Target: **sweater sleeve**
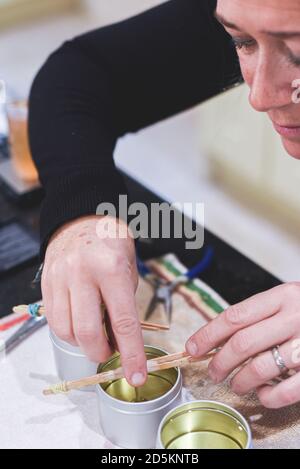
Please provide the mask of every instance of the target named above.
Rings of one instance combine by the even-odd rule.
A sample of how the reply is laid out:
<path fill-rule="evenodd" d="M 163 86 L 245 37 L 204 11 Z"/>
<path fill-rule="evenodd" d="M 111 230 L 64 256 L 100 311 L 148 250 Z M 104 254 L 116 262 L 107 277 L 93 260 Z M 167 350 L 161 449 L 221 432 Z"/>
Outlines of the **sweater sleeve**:
<path fill-rule="evenodd" d="M 45 193 L 41 214 L 41 252 L 42 258 L 50 236 L 59 226 L 82 215 L 95 214 L 97 206 L 102 202 L 110 202 L 118 206 L 118 196 L 127 192 L 124 183 L 114 164 L 113 155 L 117 139 L 127 133 L 133 132 L 187 109 L 209 98 L 240 78 L 240 73 L 236 53 L 227 34 L 213 17 L 215 0 L 172 0 L 125 21 L 92 31 L 66 42 L 50 56 L 37 75 L 32 86 L 30 95 L 29 134 L 32 152 Z"/>

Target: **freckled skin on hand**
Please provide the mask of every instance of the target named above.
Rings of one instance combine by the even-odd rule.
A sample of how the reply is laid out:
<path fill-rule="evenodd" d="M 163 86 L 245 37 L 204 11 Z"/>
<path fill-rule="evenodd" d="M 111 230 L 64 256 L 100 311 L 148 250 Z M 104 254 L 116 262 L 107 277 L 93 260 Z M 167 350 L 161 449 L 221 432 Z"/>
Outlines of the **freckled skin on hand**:
<path fill-rule="evenodd" d="M 146 379 L 146 358 L 144 352 L 144 344 L 135 303 L 135 291 L 138 280 L 136 265 L 134 242 L 129 234 L 127 225 L 115 219 L 103 218 L 97 216 L 89 216 L 85 220 L 79 219 L 71 221 L 58 230 L 49 242 L 46 254 L 42 280 L 42 293 L 49 325 L 55 334 L 63 339 L 67 337 L 70 343 L 79 345 L 89 359 L 97 363 L 105 361 L 113 353 L 105 333 L 99 313 L 102 301 L 106 304 L 110 322 L 116 326 L 114 332 L 121 355 L 126 378 L 131 384 L 137 385 L 136 376 L 141 386 Z M 121 232 L 128 235 L 119 239 L 114 236 Z M 111 230 L 106 230 L 107 224 Z"/>

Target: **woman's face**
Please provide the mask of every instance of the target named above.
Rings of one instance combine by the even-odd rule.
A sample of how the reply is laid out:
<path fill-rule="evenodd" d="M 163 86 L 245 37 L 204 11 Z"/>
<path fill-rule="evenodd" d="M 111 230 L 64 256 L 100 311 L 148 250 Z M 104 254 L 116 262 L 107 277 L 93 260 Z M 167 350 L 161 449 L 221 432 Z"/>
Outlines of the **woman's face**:
<path fill-rule="evenodd" d="M 243 76 L 246 82 L 250 87 L 250 103 L 256 111 L 267 112 L 276 130 L 281 136 L 284 146 L 289 154 L 300 160 L 300 0 L 218 0 L 216 16 L 233 39 L 238 52 Z"/>

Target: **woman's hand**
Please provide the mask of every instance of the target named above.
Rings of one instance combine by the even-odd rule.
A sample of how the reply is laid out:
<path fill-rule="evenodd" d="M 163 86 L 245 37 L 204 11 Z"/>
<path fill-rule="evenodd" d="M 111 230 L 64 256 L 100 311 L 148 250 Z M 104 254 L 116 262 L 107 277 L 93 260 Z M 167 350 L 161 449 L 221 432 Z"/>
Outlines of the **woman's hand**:
<path fill-rule="evenodd" d="M 139 386 L 145 382 L 147 375 L 143 339 L 135 303 L 135 292 L 138 282 L 134 243 L 125 223 L 110 217 L 88 216 L 71 222 L 59 229 L 50 240 L 46 253 L 42 278 L 42 294 L 48 322 L 50 327 L 58 337 L 74 345 L 78 344 L 92 361 L 101 362 L 107 359 L 112 353 L 103 329 L 100 303 L 105 302 L 127 379 L 132 385 Z"/>
<path fill-rule="evenodd" d="M 212 380 L 216 383 L 223 381 L 228 375 L 243 364 L 231 381 L 232 390 L 239 395 L 243 395 L 255 389 L 261 402 L 266 408 L 278 408 L 293 404 L 300 400 L 300 283 L 289 283 L 252 297 L 227 309 L 222 315 L 201 329 L 189 339 L 186 346 L 188 353 L 196 357 L 203 355 L 217 347 L 222 346 L 222 348 L 211 361 L 209 367 L 209 373 Z M 298 372 L 291 377 L 274 386 L 266 384 L 280 375 L 280 370 L 273 357 L 272 349 L 279 344 L 279 352 L 287 368 Z"/>

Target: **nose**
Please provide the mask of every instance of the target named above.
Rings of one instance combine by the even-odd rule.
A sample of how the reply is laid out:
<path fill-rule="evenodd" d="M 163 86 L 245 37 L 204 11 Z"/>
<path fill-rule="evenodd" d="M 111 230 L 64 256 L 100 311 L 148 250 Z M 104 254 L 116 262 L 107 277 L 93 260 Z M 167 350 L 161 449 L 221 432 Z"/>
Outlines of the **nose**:
<path fill-rule="evenodd" d="M 269 60 L 265 57 L 261 57 L 258 62 L 254 72 L 250 86 L 249 102 L 254 109 L 259 112 L 267 112 L 271 110 L 280 108 L 290 104 L 292 92 L 291 87 L 288 89 L 280 68 L 273 60 Z"/>

